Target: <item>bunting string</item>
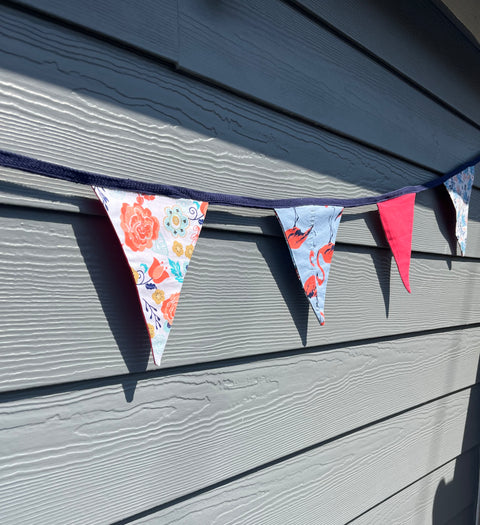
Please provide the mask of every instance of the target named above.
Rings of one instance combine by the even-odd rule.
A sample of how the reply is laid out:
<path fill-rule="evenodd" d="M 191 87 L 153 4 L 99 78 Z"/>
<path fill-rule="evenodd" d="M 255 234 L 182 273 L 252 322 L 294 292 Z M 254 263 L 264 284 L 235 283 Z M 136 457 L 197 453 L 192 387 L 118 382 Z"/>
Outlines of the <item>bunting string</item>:
<path fill-rule="evenodd" d="M 132 274 L 151 344 L 154 363 L 159 365 L 170 332 L 185 276 L 204 222 L 208 204 L 273 209 L 279 221 L 295 268 L 305 294 L 321 325 L 325 322 L 324 306 L 327 282 L 334 253 L 336 237 L 344 208 L 376 204 L 382 225 L 405 288 L 411 293 L 409 275 L 414 214 L 415 194 L 444 184 L 456 210 L 456 235 L 463 256 L 466 248 L 468 208 L 474 177 L 474 165 L 480 162 L 480 155 L 451 172 L 421 185 L 408 186 L 381 195 L 354 199 L 318 198 L 263 199 L 229 194 L 207 192 L 183 187 L 144 182 L 90 173 L 0 150 L 0 166 L 16 169 L 53 178 L 92 186 L 113 226 Z"/>
<path fill-rule="evenodd" d="M 404 187 L 381 195 L 349 199 L 308 197 L 304 198 L 274 199 L 265 199 L 220 193 L 207 192 L 184 187 L 137 181 L 132 179 L 107 176 L 75 169 L 17 154 L 0 150 L 0 166 L 6 167 L 75 183 L 112 189 L 117 189 L 145 194 L 158 194 L 173 198 L 181 198 L 205 202 L 218 205 L 267 209 L 288 208 L 307 205 L 328 206 L 353 207 L 375 204 L 408 194 L 421 192 L 439 186 L 463 170 L 480 162 L 480 155 L 460 166 L 451 172 L 423 184 Z"/>

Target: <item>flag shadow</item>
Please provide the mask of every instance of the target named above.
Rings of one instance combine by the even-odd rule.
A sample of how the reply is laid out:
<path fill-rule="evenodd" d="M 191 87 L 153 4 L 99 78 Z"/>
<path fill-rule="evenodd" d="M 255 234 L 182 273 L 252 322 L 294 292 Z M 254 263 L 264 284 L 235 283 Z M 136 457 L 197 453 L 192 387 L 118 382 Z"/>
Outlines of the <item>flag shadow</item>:
<path fill-rule="evenodd" d="M 106 319 L 129 374 L 143 372 L 147 370 L 150 354 L 150 342 L 146 331 L 145 324 L 138 302 L 138 296 L 132 275 L 113 227 L 107 218 L 103 220 L 97 217 L 82 216 L 82 221 L 71 221 L 75 237 L 96 292 Z M 129 377 L 122 384 L 126 401 L 131 402 L 134 397 L 137 381 Z"/>
<path fill-rule="evenodd" d="M 239 215 L 235 213 L 223 210 L 212 209 L 208 211 L 206 221 L 206 228 L 215 228 L 219 224 L 230 232 L 235 231 L 240 231 L 244 234 L 251 235 L 257 246 L 259 252 L 265 261 L 274 279 L 292 318 L 301 340 L 301 344 L 305 347 L 307 343 L 308 319 L 310 306 L 298 277 L 280 226 L 275 216 L 267 211 L 265 215 L 248 217 Z"/>

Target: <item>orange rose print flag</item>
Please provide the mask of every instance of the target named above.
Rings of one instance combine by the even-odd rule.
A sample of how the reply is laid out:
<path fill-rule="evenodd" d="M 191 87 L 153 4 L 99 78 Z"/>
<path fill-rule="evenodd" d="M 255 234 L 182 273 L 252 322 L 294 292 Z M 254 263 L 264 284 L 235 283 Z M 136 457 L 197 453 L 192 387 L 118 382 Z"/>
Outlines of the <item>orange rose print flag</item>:
<path fill-rule="evenodd" d="M 120 241 L 126 258 L 131 268 L 151 342 L 154 364 L 159 365 L 173 321 L 185 275 L 203 224 L 208 204 L 207 202 L 172 198 L 159 195 L 147 195 L 104 188 L 94 187 L 94 190 L 101 201 L 110 219 Z"/>

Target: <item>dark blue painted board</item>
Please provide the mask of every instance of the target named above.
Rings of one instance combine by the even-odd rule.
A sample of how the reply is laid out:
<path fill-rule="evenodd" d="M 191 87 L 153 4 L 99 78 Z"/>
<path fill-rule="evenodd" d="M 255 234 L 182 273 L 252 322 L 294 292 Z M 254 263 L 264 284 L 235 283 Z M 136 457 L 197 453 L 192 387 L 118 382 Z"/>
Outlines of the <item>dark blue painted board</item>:
<path fill-rule="evenodd" d="M 316 17 L 319 22 L 329 24 L 377 57 L 387 65 L 407 77 L 421 87 L 461 113 L 467 118 L 480 125 L 480 56 L 479 49 L 471 43 L 447 17 L 429 0 L 402 1 L 392 0 L 294 0 L 297 4 L 305 8 Z"/>
<path fill-rule="evenodd" d="M 475 157 L 479 153 L 480 131 L 448 111 L 354 47 L 284 3 L 276 0 L 257 1 L 253 0 L 212 2 L 208 0 L 179 0 L 180 30 L 179 63 L 180 67 L 303 118 L 392 153 L 441 171 L 448 171 L 464 160 Z"/>

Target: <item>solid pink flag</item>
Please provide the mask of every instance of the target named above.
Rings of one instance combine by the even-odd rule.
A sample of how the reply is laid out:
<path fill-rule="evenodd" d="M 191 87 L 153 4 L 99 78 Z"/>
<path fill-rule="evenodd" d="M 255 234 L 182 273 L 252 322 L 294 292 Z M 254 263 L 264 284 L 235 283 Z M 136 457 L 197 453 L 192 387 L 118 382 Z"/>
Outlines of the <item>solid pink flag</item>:
<path fill-rule="evenodd" d="M 413 193 L 385 201 L 377 204 L 382 224 L 398 268 L 403 283 L 410 294 L 409 273 L 414 212 L 415 194 Z"/>

